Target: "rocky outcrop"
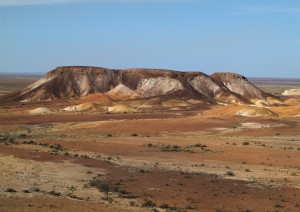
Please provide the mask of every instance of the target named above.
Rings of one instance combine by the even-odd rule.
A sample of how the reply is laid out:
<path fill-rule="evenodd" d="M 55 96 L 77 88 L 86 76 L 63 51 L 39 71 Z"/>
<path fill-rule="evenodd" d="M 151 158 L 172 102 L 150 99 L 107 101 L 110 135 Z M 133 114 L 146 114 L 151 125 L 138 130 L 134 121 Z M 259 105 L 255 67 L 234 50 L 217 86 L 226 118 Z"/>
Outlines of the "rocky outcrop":
<path fill-rule="evenodd" d="M 230 91 L 226 86 L 216 83 L 212 78 L 207 75 L 200 73 L 200 74 L 189 79 L 188 80 L 189 84 L 198 92 L 202 94 L 211 99 L 215 99 L 216 101 L 236 104 L 249 103 L 249 101 L 241 96 L 237 94 Z"/>
<path fill-rule="evenodd" d="M 271 95 L 262 91 L 249 82 L 246 78 L 240 75 L 232 73 L 216 73 L 210 76 L 200 72 L 183 72 L 155 69 L 128 69 L 118 70 L 94 67 L 76 66 L 68 66 L 66 67 L 59 67 L 46 74 L 46 76 L 29 86 L 21 90 L 5 96 L 1 97 L 0 102 L 7 101 L 36 101 L 57 99 L 82 98 L 94 94 L 103 94 L 115 100 L 120 100 L 155 97 L 166 98 L 199 99 L 211 103 L 215 102 L 242 104 L 249 103 L 254 99 L 265 99 Z"/>
<path fill-rule="evenodd" d="M 147 97 L 164 95 L 166 94 L 176 92 L 174 91 L 184 90 L 184 88 L 180 81 L 176 79 L 174 79 L 167 77 L 158 77 L 156 78 L 145 78 L 141 80 L 140 81 L 137 87 L 137 92 L 141 94 L 142 96 Z"/>
<path fill-rule="evenodd" d="M 247 80 L 244 76 L 234 73 L 229 73 L 225 72 L 227 73 L 215 73 L 211 75 L 211 78 L 220 85 L 223 86 L 227 87 L 230 91 L 243 97 L 249 100 L 258 99 L 265 99 L 268 97 L 273 97 L 273 96 L 269 94 L 264 92 L 255 86 Z"/>

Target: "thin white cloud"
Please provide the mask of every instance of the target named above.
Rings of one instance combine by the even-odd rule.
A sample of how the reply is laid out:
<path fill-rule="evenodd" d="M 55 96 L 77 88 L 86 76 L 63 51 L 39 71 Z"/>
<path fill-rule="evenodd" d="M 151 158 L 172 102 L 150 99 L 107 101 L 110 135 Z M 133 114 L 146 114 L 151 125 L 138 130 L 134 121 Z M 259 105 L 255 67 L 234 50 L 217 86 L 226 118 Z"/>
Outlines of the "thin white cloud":
<path fill-rule="evenodd" d="M 244 15 L 248 15 L 260 13 L 277 13 L 294 14 L 300 14 L 300 7 L 289 7 L 271 6 L 253 6 L 245 8 L 240 9 L 240 11 L 236 14 Z"/>
<path fill-rule="evenodd" d="M 127 2 L 170 2 L 180 2 L 193 1 L 191 0 L 0 0 L 0 6 L 13 6 L 32 5 L 38 5 L 57 4 L 64 4 L 68 3 L 85 2 L 120 2 L 118 3 Z"/>

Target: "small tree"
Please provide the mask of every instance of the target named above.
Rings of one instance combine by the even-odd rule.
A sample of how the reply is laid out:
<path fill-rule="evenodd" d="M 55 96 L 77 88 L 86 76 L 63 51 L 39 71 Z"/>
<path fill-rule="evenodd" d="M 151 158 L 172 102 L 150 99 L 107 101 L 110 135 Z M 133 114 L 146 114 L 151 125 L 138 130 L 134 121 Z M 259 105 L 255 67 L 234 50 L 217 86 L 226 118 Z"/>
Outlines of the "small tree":
<path fill-rule="evenodd" d="M 100 182 L 98 181 L 97 185 L 96 183 L 96 188 L 100 191 L 105 194 L 105 200 L 108 200 L 109 198 L 109 193 L 111 190 L 109 183 L 105 182 Z"/>

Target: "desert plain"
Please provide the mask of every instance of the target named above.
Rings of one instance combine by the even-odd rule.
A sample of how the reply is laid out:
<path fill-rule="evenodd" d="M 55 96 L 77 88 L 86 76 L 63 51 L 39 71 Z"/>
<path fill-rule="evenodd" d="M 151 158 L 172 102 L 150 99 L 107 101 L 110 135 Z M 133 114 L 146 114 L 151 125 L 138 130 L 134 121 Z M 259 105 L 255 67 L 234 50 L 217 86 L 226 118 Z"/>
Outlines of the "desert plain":
<path fill-rule="evenodd" d="M 48 101 L 36 101 L 0 102 L 0 211 L 242 211 L 300 211 L 300 109 L 299 96 L 280 95 L 286 90 L 300 87 L 299 81 L 281 81 L 253 79 L 252 83 L 269 93 L 281 97 L 282 104 L 261 107 L 238 104 L 207 104 L 198 100 L 173 98 L 119 99 L 112 103 L 102 96 L 96 105 L 86 103 L 88 98 L 96 100 L 97 96 L 93 95 L 77 99 L 59 99 Z M 36 76 L 0 76 L 1 94 L 6 94 L 27 86 L 40 78 Z M 108 103 L 111 109 L 103 110 Z M 142 109 L 136 111 L 137 105 Z"/>

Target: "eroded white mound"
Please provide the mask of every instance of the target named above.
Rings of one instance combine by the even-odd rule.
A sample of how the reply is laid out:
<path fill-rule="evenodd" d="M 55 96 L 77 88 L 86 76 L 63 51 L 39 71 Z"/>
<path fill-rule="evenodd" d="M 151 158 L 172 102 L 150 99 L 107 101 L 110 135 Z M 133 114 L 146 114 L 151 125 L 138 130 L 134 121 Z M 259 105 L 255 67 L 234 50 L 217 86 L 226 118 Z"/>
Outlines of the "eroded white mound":
<path fill-rule="evenodd" d="M 121 104 L 119 104 L 108 108 L 108 112 L 115 113 L 128 113 L 137 112 L 137 110 L 129 106 Z"/>
<path fill-rule="evenodd" d="M 266 108 L 260 107 L 253 107 L 249 106 L 249 107 L 239 110 L 234 114 L 237 115 L 249 117 L 254 117 L 271 116 L 278 116 L 277 114 L 273 112 Z"/>
<path fill-rule="evenodd" d="M 27 111 L 31 114 L 48 114 L 53 113 L 49 108 L 43 107 L 39 107 L 41 108 L 36 108 L 32 110 Z"/>
<path fill-rule="evenodd" d="M 296 88 L 298 89 L 293 89 L 285 90 L 282 94 L 282 95 L 289 96 L 300 96 L 300 88 Z"/>
<path fill-rule="evenodd" d="M 148 78 L 142 79 L 139 83 L 137 87 L 137 92 L 146 97 L 157 96 L 166 94 L 180 90 L 183 90 L 184 88 L 182 84 L 178 80 L 165 77 L 158 77 L 156 78 Z"/>
<path fill-rule="evenodd" d="M 111 97 L 118 100 L 128 99 L 132 99 L 141 98 L 141 94 L 140 96 L 136 91 L 134 91 L 126 86 L 122 84 L 120 84 L 113 89 L 107 92 L 106 94 Z"/>
<path fill-rule="evenodd" d="M 91 111 L 95 110 L 100 109 L 100 105 L 94 103 L 86 102 L 88 103 L 83 103 L 78 105 L 67 107 L 61 110 L 68 112 L 72 112 L 77 111 L 79 112 L 84 111 Z"/>

